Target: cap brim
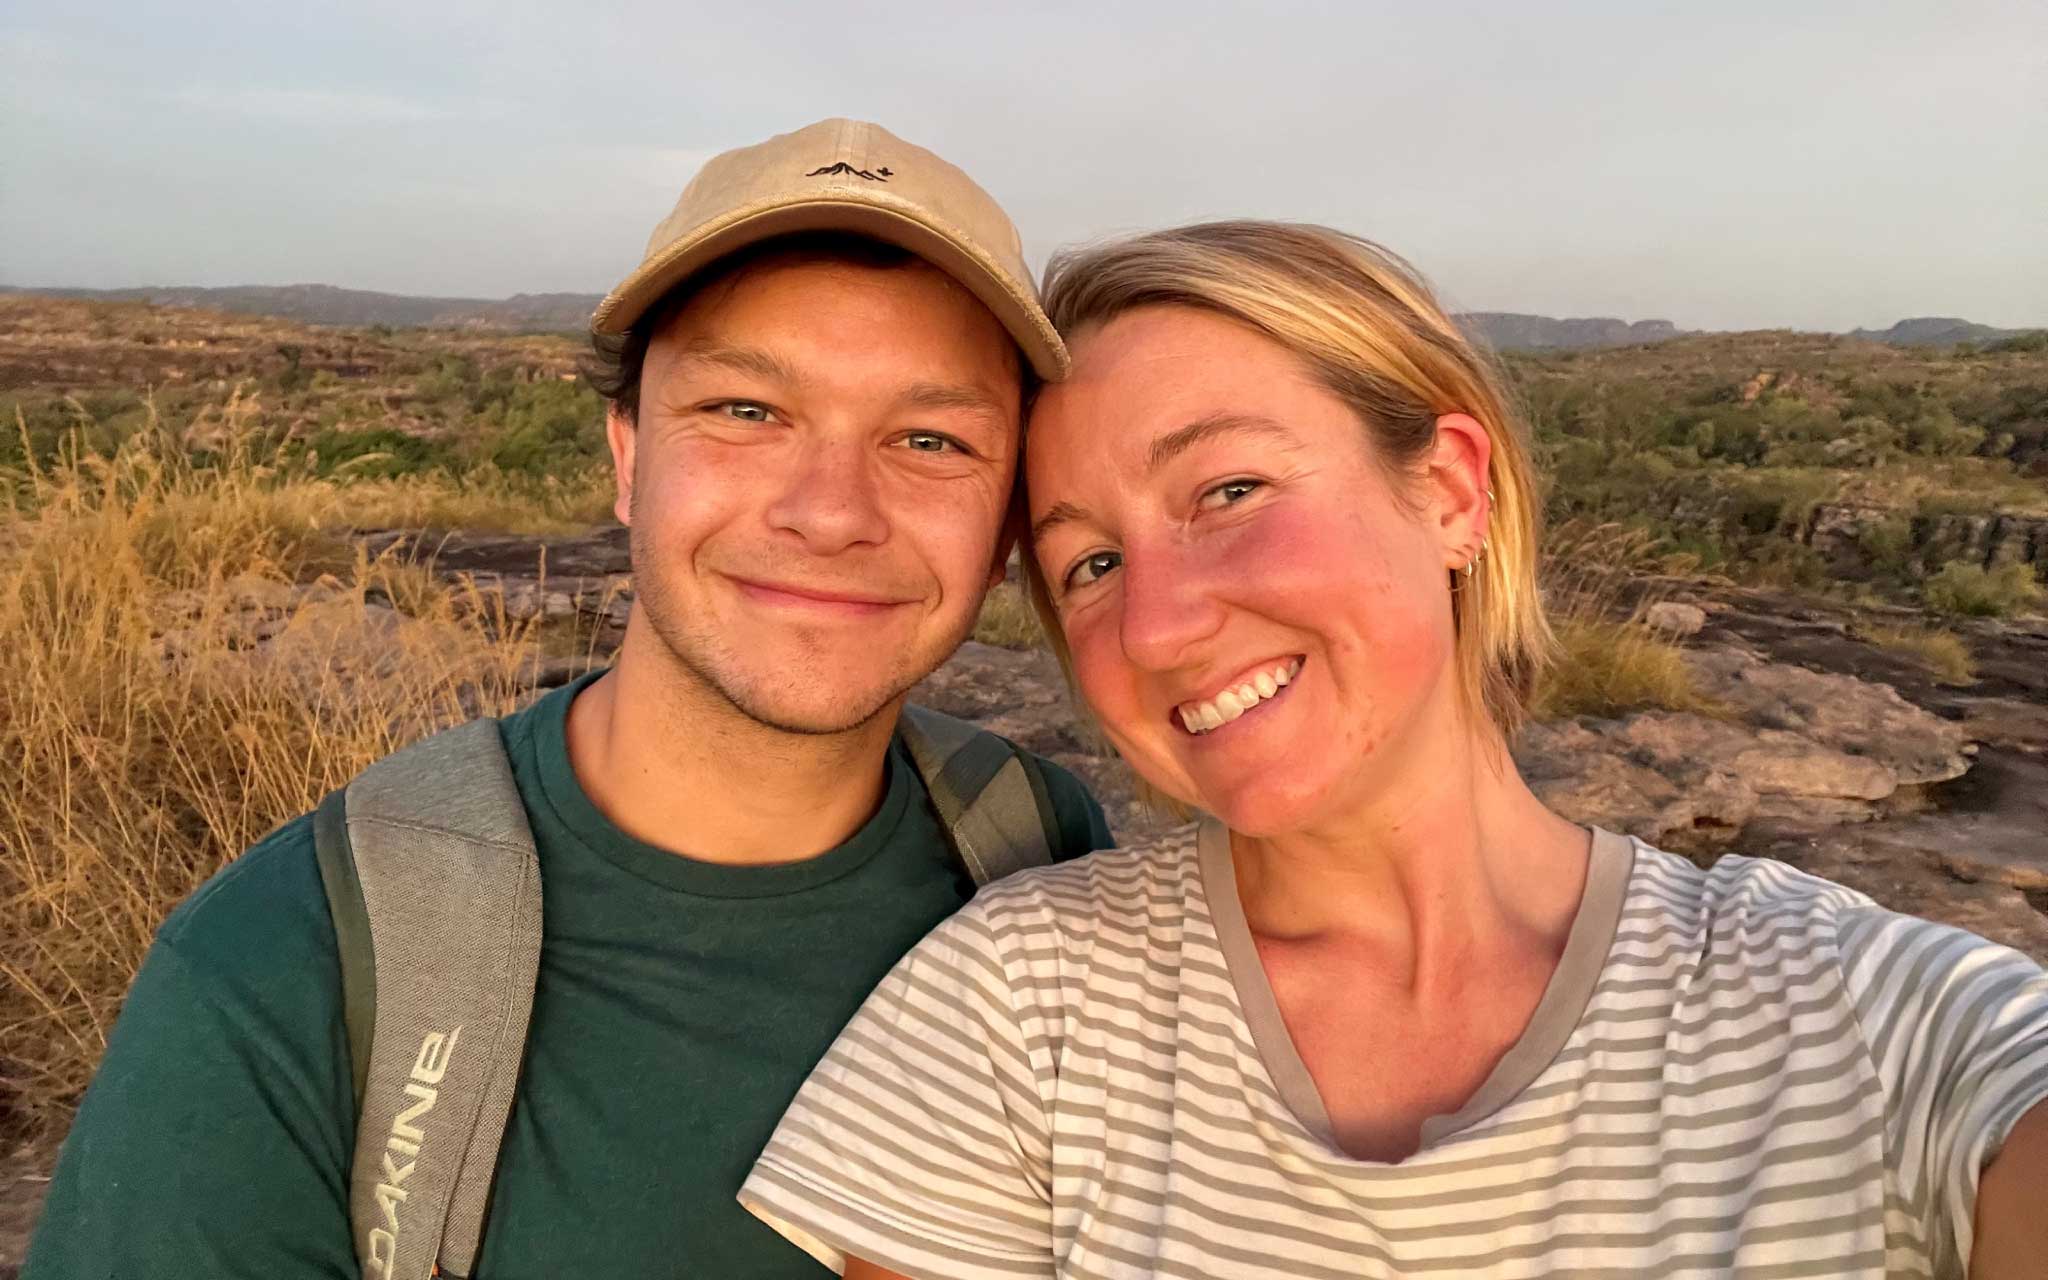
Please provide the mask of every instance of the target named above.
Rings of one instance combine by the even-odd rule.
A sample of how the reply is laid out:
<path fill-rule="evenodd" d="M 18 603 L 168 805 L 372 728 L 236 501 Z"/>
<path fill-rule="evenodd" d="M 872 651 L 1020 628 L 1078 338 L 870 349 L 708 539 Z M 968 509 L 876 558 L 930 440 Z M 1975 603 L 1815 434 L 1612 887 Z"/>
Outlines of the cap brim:
<path fill-rule="evenodd" d="M 1051 382 L 1065 377 L 1069 361 L 1064 344 L 1036 301 L 1028 282 L 1016 280 L 970 241 L 907 206 L 892 206 L 885 192 L 864 199 L 835 196 L 738 209 L 662 249 L 619 284 L 594 311 L 590 327 L 598 334 L 621 335 L 674 286 L 720 258 L 769 238 L 803 232 L 848 231 L 898 246 L 939 267 L 979 299 L 1007 329 L 1039 376 Z"/>

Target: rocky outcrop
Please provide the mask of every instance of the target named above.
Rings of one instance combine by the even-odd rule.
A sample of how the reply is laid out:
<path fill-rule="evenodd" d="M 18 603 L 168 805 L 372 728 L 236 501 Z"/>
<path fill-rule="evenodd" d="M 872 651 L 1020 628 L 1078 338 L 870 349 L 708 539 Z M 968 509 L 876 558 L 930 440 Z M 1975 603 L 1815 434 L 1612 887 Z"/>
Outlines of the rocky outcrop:
<path fill-rule="evenodd" d="M 1762 730 L 1780 730 L 1796 734 L 1827 748 L 1875 762 L 1889 771 L 1898 785 L 1925 785 L 1957 778 L 1969 769 L 1968 742 L 1963 728 L 1904 700 L 1891 685 L 1764 659 L 1755 653 L 1730 646 L 1689 651 L 1686 659 L 1704 696 L 1730 710 L 1739 723 Z"/>
<path fill-rule="evenodd" d="M 1909 800 L 1915 789 L 1961 776 L 1970 766 L 1968 747 L 1961 728 L 1906 702 L 1890 686 L 1767 661 L 1737 648 L 1715 648 L 1686 655 L 1701 692 L 1722 710 L 1722 717 L 1652 710 L 1612 721 L 1588 718 L 1527 728 L 1515 748 L 1516 761 L 1540 798 L 1564 815 L 1670 844 L 1693 847 L 1725 843 L 1757 820 L 1818 827 L 1871 820 Z"/>
<path fill-rule="evenodd" d="M 1694 604 L 1676 601 L 1659 601 L 1648 606 L 1644 611 L 1643 623 L 1650 630 L 1672 639 L 1681 639 L 1698 633 L 1705 625 L 1707 618 L 1706 611 Z"/>
<path fill-rule="evenodd" d="M 1953 560 L 1989 567 L 2013 562 L 2048 566 L 2048 517 L 1989 512 L 1916 515 L 1869 506 L 1830 503 L 1816 506 L 1801 532 L 1803 541 L 1825 556 L 1833 572 L 1859 578 L 1885 566 L 1879 562 L 1890 555 L 1928 573 Z"/>

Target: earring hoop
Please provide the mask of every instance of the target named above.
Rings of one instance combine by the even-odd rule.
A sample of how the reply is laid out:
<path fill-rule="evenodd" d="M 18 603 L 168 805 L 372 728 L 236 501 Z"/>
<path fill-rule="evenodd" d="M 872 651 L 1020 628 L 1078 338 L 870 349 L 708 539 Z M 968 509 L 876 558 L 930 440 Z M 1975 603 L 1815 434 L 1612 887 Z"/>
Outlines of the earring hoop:
<path fill-rule="evenodd" d="M 1481 542 L 1461 571 L 1468 579 L 1474 575 L 1477 564 L 1485 557 L 1488 547 L 1487 537 L 1483 534 Z"/>

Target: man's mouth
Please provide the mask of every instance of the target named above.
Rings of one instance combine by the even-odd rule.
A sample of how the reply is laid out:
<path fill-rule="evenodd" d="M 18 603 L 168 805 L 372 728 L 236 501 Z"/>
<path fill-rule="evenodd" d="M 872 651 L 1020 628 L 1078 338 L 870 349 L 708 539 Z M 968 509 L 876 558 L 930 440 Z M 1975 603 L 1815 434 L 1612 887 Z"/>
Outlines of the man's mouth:
<path fill-rule="evenodd" d="M 727 575 L 748 599 L 767 604 L 864 614 L 878 613 L 910 602 L 909 601 L 850 588 L 756 580 Z"/>
<path fill-rule="evenodd" d="M 1175 715 L 1185 731 L 1195 735 L 1205 734 L 1236 720 L 1279 696 L 1300 673 L 1305 659 L 1298 656 L 1263 665 L 1207 699 L 1182 703 L 1176 709 Z"/>

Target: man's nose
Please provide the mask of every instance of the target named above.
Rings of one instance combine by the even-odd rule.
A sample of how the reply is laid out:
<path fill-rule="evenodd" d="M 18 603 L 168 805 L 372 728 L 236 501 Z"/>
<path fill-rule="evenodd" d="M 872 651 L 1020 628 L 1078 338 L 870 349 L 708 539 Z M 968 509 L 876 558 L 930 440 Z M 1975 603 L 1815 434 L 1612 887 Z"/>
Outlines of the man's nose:
<path fill-rule="evenodd" d="M 1224 612 L 1198 562 L 1178 547 L 1165 544 L 1152 546 L 1126 546 L 1122 588 L 1120 639 L 1127 660 L 1144 670 L 1165 671 L 1184 666 L 1197 659 L 1202 645 L 1220 629 Z"/>
<path fill-rule="evenodd" d="M 813 441 L 803 449 L 766 515 L 772 527 L 796 534 L 813 553 L 829 555 L 856 545 L 881 543 L 888 534 L 888 524 L 881 507 L 870 453 L 861 443 L 849 441 Z"/>

